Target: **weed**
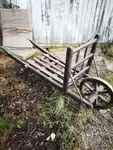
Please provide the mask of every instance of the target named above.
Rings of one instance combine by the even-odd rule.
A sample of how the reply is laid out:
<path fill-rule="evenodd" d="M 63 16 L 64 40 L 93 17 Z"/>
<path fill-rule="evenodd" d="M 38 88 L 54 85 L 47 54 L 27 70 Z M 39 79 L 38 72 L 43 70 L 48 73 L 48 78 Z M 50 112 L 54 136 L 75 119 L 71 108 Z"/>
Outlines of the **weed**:
<path fill-rule="evenodd" d="M 113 57 L 113 42 L 112 41 L 105 44 L 102 44 L 101 46 L 102 52 L 106 55 L 108 59 L 112 59 Z"/>
<path fill-rule="evenodd" d="M 18 129 L 22 128 L 23 124 L 24 126 L 24 120 L 20 119 L 17 121 L 16 122 L 10 118 L 3 116 L 5 117 L 0 117 L 0 132 L 2 133 L 6 131 L 10 131 L 14 128 L 20 128 Z"/>
<path fill-rule="evenodd" d="M 16 127 L 20 129 L 20 127 L 21 129 L 24 124 L 25 123 L 24 120 L 20 119 L 19 119 L 16 124 Z"/>
<path fill-rule="evenodd" d="M 12 124 L 10 119 L 6 117 L 0 117 L 0 132 L 3 132 L 11 130 Z"/>

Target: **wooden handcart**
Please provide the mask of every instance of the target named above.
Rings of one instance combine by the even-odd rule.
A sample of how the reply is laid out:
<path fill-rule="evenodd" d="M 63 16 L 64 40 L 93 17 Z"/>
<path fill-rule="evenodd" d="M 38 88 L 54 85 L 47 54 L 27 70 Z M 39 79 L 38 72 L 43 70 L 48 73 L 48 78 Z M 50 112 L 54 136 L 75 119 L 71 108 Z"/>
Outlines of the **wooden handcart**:
<path fill-rule="evenodd" d="M 41 51 L 41 55 L 36 57 L 32 57 L 28 59 L 24 60 L 21 59 L 15 55 L 9 52 L 7 48 L 1 47 L 6 54 L 17 62 L 24 66 L 26 69 L 30 69 L 48 81 L 53 85 L 59 89 L 64 95 L 68 95 L 76 100 L 81 102 L 93 108 L 98 108 L 105 109 L 111 107 L 113 104 L 113 89 L 111 85 L 106 81 L 102 79 L 99 77 L 91 77 L 89 74 L 90 69 L 93 61 L 94 61 L 96 72 L 97 70 L 94 57 L 95 51 L 96 53 L 96 48 L 99 37 L 97 34 L 92 40 L 76 48 L 68 47 L 67 49 L 65 62 L 64 62 L 45 49 L 42 48 L 33 42 L 33 41 L 29 40 L 33 45 L 36 48 Z M 73 92 L 74 90 L 75 87 L 75 92 Z"/>

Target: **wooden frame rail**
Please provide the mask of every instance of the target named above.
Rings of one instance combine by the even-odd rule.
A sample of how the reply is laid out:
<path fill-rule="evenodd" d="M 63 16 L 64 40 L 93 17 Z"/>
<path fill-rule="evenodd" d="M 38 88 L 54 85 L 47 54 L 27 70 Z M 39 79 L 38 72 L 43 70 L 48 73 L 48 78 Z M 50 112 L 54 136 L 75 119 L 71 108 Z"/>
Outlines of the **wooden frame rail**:
<path fill-rule="evenodd" d="M 90 41 L 85 44 L 84 44 L 73 50 L 73 53 L 76 53 L 81 50 L 87 47 L 88 47 L 93 44 L 97 42 L 98 41 L 97 37 L 96 39 L 94 39 Z"/>

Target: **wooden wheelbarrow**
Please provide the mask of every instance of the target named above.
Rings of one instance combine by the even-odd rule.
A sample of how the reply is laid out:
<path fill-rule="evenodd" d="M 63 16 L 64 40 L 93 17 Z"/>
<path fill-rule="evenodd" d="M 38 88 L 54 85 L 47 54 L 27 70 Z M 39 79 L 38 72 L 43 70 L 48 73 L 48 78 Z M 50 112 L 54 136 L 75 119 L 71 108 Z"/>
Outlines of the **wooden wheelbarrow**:
<path fill-rule="evenodd" d="M 80 46 L 75 49 L 71 47 L 68 47 L 67 49 L 65 62 L 64 62 L 49 52 L 45 49 L 42 48 L 33 42 L 33 41 L 29 40 L 33 45 L 36 48 L 41 51 L 41 55 L 36 57 L 32 57 L 25 60 L 23 60 L 8 51 L 8 49 L 1 46 L 1 47 L 6 54 L 17 62 L 24 66 L 26 69 L 30 69 L 45 79 L 60 90 L 64 95 L 68 95 L 78 101 L 83 103 L 92 108 L 98 108 L 105 109 L 113 106 L 113 89 L 111 85 L 106 81 L 98 77 L 91 77 L 89 74 L 90 69 L 93 61 L 95 62 L 94 57 L 95 51 L 96 53 L 96 48 L 99 37 L 97 34 L 92 40 Z M 94 62 L 96 71 L 97 71 L 96 66 L 96 62 L 95 64 Z M 75 92 L 73 92 L 74 90 L 75 87 Z"/>

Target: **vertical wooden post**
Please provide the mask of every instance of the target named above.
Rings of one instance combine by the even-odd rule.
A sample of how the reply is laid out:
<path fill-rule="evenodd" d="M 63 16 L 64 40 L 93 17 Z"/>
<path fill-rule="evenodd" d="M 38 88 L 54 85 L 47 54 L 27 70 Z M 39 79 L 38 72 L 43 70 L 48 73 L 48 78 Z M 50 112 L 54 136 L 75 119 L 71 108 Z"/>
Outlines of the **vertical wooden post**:
<path fill-rule="evenodd" d="M 78 51 L 76 57 L 75 64 L 78 62 L 80 54 L 80 51 Z M 76 68 L 75 66 L 74 70 L 73 75 L 75 75 L 76 71 L 77 66 Z"/>
<path fill-rule="evenodd" d="M 69 79 L 71 71 L 71 65 L 72 61 L 73 51 L 71 47 L 69 47 L 68 46 L 66 55 L 66 59 L 65 63 L 66 61 L 65 68 L 64 76 L 63 87 L 63 94 L 65 95 L 67 93 L 69 84 Z"/>
<path fill-rule="evenodd" d="M 92 45 L 91 52 L 93 54 L 95 54 L 97 44 L 99 39 L 99 35 L 97 33 L 95 36 L 95 40 L 96 39 L 98 40 Z M 91 67 L 91 66 L 93 59 L 94 56 L 90 58 L 89 59 L 87 63 L 87 66 Z M 86 74 L 88 74 L 90 69 L 90 67 L 86 72 Z"/>

